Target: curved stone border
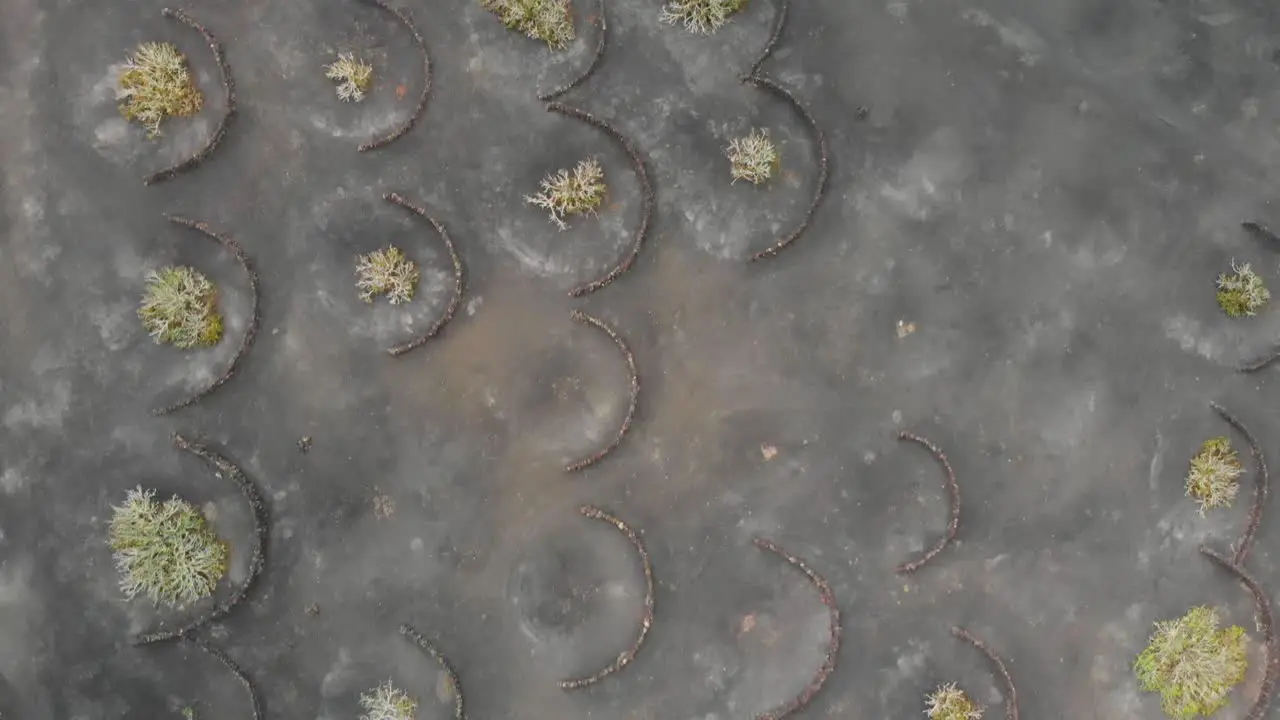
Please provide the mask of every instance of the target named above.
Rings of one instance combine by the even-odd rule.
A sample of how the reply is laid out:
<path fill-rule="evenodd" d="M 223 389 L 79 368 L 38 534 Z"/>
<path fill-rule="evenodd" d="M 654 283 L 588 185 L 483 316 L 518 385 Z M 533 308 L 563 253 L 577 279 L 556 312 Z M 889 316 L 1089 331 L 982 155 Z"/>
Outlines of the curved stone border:
<path fill-rule="evenodd" d="M 771 56 L 782 36 L 789 11 L 789 0 L 780 0 L 774 20 L 774 25 L 770 38 L 746 75 L 747 77 L 758 76 L 762 65 Z"/>
<path fill-rule="evenodd" d="M 1254 544 L 1257 532 L 1260 526 L 1262 515 L 1269 493 L 1269 474 L 1264 455 L 1255 437 L 1240 420 L 1216 402 L 1210 402 L 1210 406 L 1225 421 L 1245 437 L 1258 470 L 1256 481 L 1254 501 L 1249 514 L 1245 529 L 1235 546 L 1232 564 L 1243 566 L 1249 552 Z"/>
<path fill-rule="evenodd" d="M 235 675 L 238 680 L 245 689 L 250 698 L 254 720 L 262 720 L 264 716 L 262 711 L 259 697 L 249 676 L 222 650 L 209 644 L 205 639 L 191 636 L 184 638 L 217 660 L 231 672 Z"/>
<path fill-rule="evenodd" d="M 410 202 L 395 192 L 383 194 L 383 199 L 411 211 L 429 222 L 441 238 L 449 254 L 453 266 L 455 286 L 454 291 L 444 312 L 425 334 L 409 342 L 388 349 L 388 353 L 393 356 L 400 356 L 424 344 L 437 335 L 454 316 L 462 298 L 464 290 L 464 269 L 459 255 L 444 226 L 432 217 L 422 208 Z"/>
<path fill-rule="evenodd" d="M 1258 238 L 1280 248 L 1280 237 L 1264 224 L 1254 221 L 1246 221 L 1241 223 L 1241 227 Z M 1264 369 L 1280 359 L 1280 347 L 1276 347 L 1267 355 L 1246 362 L 1238 367 L 1239 371 L 1247 373 L 1255 372 Z"/>
<path fill-rule="evenodd" d="M 631 142 L 609 123 L 585 111 L 556 102 L 547 103 L 547 111 L 552 111 L 594 126 L 602 130 L 620 144 L 632 162 L 641 187 L 643 202 L 642 218 L 635 232 L 635 239 L 630 251 L 618 264 L 602 277 L 574 288 L 568 292 L 571 297 L 579 297 L 596 291 L 608 285 L 631 267 L 638 256 L 648 231 L 655 205 L 655 198 L 645 162 Z"/>
<path fill-rule="evenodd" d="M 813 196 L 803 219 L 797 227 L 769 247 L 754 254 L 748 259 L 752 262 L 773 257 L 796 241 L 808 227 L 827 190 L 829 171 L 829 159 L 826 139 L 811 112 L 787 89 L 768 77 L 756 74 L 742 76 L 742 82 L 770 92 L 788 102 L 809 126 L 817 146 L 819 173 Z"/>
<path fill-rule="evenodd" d="M 1240 224 L 1242 228 L 1259 238 L 1274 244 L 1280 249 L 1280 236 L 1278 236 L 1264 224 L 1254 221 L 1246 221 Z"/>
<path fill-rule="evenodd" d="M 454 695 L 454 714 L 455 720 L 465 720 L 463 691 L 457 673 L 451 664 L 423 635 L 410 625 L 406 623 L 400 626 L 399 632 L 436 661 L 444 671 L 453 689 Z"/>
<path fill-rule="evenodd" d="M 358 148 L 361 153 L 387 146 L 409 132 L 416 124 L 425 112 L 432 85 L 432 66 L 428 49 L 424 39 L 414 23 L 408 11 L 402 8 L 393 7 L 383 0 L 364 0 L 364 2 L 375 6 L 393 15 L 409 30 L 422 53 L 424 73 L 423 86 L 419 99 L 411 116 L 395 130 L 381 138 L 363 143 Z"/>
<path fill-rule="evenodd" d="M 588 676 L 560 681 L 558 686 L 563 690 L 579 689 L 594 684 L 626 667 L 634 658 L 640 649 L 653 623 L 654 617 L 654 582 L 651 561 L 647 551 L 637 533 L 623 521 L 605 511 L 590 505 L 582 505 L 578 511 L 587 518 L 600 520 L 612 525 L 627 538 L 635 549 L 641 561 L 646 584 L 644 603 L 639 633 L 630 647 L 619 655 L 613 662 Z"/>
<path fill-rule="evenodd" d="M 597 463 L 619 446 L 631 426 L 637 407 L 640 388 L 638 374 L 634 356 L 626 343 L 616 331 L 602 320 L 581 311 L 573 310 L 570 317 L 575 321 L 595 327 L 605 333 L 619 348 L 627 362 L 630 381 L 630 396 L 627 412 L 612 441 L 592 455 L 567 465 L 566 472 L 577 472 Z"/>
<path fill-rule="evenodd" d="M 594 56 L 587 68 L 567 83 L 547 92 L 538 95 L 538 99 L 545 102 L 551 101 L 575 88 L 593 74 L 601 62 L 606 48 L 607 34 L 607 23 L 604 0 L 598 0 L 598 16 L 600 20 L 600 32 Z"/>
<path fill-rule="evenodd" d="M 981 640 L 963 628 L 957 627 L 952 627 L 952 635 L 970 644 L 989 659 L 1003 679 L 1006 687 L 1005 702 L 1006 720 L 1019 720 L 1019 714 L 1016 688 L 1004 662 L 994 651 Z"/>
<path fill-rule="evenodd" d="M 1249 373 L 1255 372 L 1264 369 L 1280 359 L 1280 347 L 1277 347 L 1268 354 L 1254 360 L 1248 361 L 1237 368 L 1240 372 Z"/>
<path fill-rule="evenodd" d="M 192 639 L 195 631 L 225 617 L 244 600 L 265 567 L 267 542 L 269 533 L 269 515 L 261 494 L 257 487 L 234 462 L 204 445 L 187 439 L 176 432 L 171 438 L 175 448 L 191 453 L 213 467 L 216 477 L 230 479 L 237 486 L 250 508 L 253 520 L 255 544 L 251 553 L 248 574 L 241 586 L 226 600 L 216 605 L 206 614 L 175 630 L 154 632 L 137 637 L 133 642 L 135 646 L 182 638 Z"/>
<path fill-rule="evenodd" d="M 818 693 L 835 667 L 840 646 L 841 632 L 840 612 L 828 582 L 803 560 L 789 553 L 770 540 L 757 536 L 753 541 L 758 548 L 773 553 L 803 572 L 818 590 L 822 601 L 829 611 L 829 631 L 828 644 L 823 663 L 805 689 L 791 700 L 775 709 L 756 716 L 755 720 L 780 720 L 805 707 Z"/>
<path fill-rule="evenodd" d="M 251 315 L 240 345 L 225 371 L 207 386 L 183 400 L 168 406 L 153 410 L 154 415 L 165 415 L 194 404 L 226 383 L 236 371 L 243 357 L 253 343 L 259 328 L 260 319 L 259 315 L 260 293 L 258 276 L 250 260 L 239 243 L 211 229 L 206 223 L 179 216 L 166 214 L 165 218 L 171 222 L 194 230 L 215 241 L 232 254 L 239 261 L 247 276 L 251 291 Z"/>
<path fill-rule="evenodd" d="M 1277 651 L 1270 600 L 1263 589 L 1242 566 L 1231 562 L 1208 547 L 1202 546 L 1199 550 L 1214 563 L 1231 573 L 1246 586 L 1254 598 L 1258 613 L 1257 623 L 1264 636 L 1264 649 L 1266 656 L 1266 667 L 1263 681 L 1251 710 L 1247 716 L 1248 720 L 1263 720 L 1267 715 L 1273 699 L 1277 683 L 1280 678 L 1280 655 Z"/>
<path fill-rule="evenodd" d="M 925 438 L 903 430 L 898 436 L 898 440 L 915 442 L 929 451 L 943 468 L 945 475 L 945 485 L 950 497 L 949 520 L 946 532 L 932 548 L 917 559 L 899 565 L 895 572 L 899 574 L 908 574 L 916 572 L 940 553 L 954 540 L 958 530 L 960 515 L 961 496 L 954 472 L 945 454 L 936 444 Z"/>
<path fill-rule="evenodd" d="M 162 14 L 195 30 L 201 34 L 211 49 L 218 67 L 224 90 L 225 104 L 224 113 L 216 129 L 203 148 L 190 157 L 172 166 L 144 177 L 143 181 L 146 186 L 169 179 L 196 166 L 205 160 L 216 148 L 225 136 L 232 118 L 236 112 L 235 87 L 231 72 L 220 43 L 208 29 L 180 10 L 164 8 Z"/>

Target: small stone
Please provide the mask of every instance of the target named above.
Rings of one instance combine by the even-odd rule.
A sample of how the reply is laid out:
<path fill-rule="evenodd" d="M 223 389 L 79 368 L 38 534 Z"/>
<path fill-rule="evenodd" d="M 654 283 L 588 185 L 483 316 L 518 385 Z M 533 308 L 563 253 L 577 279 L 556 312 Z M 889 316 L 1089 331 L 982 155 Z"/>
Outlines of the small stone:
<path fill-rule="evenodd" d="M 312 444 L 312 436 L 304 436 L 297 441 L 297 446 L 300 452 L 304 453 L 308 452 Z"/>
<path fill-rule="evenodd" d="M 762 444 L 760 448 L 762 456 L 765 461 L 770 461 L 778 454 L 778 450 L 775 446 Z"/>
<path fill-rule="evenodd" d="M 320 606 L 314 602 L 307 605 L 305 609 L 305 613 L 309 616 L 313 617 L 318 615 L 320 612 Z"/>
<path fill-rule="evenodd" d="M 914 322 L 907 322 L 900 319 L 897 323 L 896 329 L 897 337 L 901 339 L 915 332 L 916 330 L 916 326 Z"/>

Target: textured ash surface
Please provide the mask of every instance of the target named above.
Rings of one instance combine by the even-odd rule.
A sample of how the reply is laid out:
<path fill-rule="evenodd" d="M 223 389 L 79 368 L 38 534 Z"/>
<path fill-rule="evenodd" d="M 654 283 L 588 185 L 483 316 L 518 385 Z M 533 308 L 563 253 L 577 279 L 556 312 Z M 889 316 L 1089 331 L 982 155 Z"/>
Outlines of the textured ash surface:
<path fill-rule="evenodd" d="M 508 32 L 473 2 L 408 5 L 432 50 L 436 86 L 422 122 L 392 147 L 361 155 L 356 146 L 403 121 L 416 99 L 422 64 L 407 32 L 386 14 L 357 3 L 276 2 L 184 7 L 225 43 L 241 110 L 221 148 L 195 172 L 149 189 L 139 179 L 198 148 L 216 123 L 220 94 L 211 55 L 198 35 L 160 16 L 161 4 L 8 1 L 0 36 L 0 679 L 0 713 L 13 718 L 163 718 L 192 703 L 208 717 L 246 717 L 249 704 L 232 676 L 192 647 L 128 647 L 131 635 L 169 617 L 121 599 L 103 536 L 110 505 L 138 482 L 200 502 L 237 549 L 231 582 L 244 575 L 251 518 L 236 488 L 168 444 L 171 431 L 206 440 L 238 462 L 262 488 L 273 516 L 267 569 L 248 602 L 208 634 L 257 682 L 269 718 L 351 718 L 357 692 L 389 677 L 424 700 L 425 717 L 447 717 L 453 708 L 439 668 L 396 633 L 402 621 L 421 629 L 458 668 L 472 717 L 734 720 L 774 707 L 806 686 L 826 645 L 826 611 L 801 575 L 750 545 L 760 532 L 806 560 L 831 583 L 846 620 L 838 668 L 804 717 L 919 718 L 925 691 L 953 678 L 998 714 L 1001 685 L 981 656 L 948 634 L 954 624 L 973 630 L 1008 662 L 1027 718 L 1159 718 L 1157 698 L 1138 694 L 1129 669 L 1153 621 L 1210 602 L 1251 631 L 1254 668 L 1223 718 L 1241 718 L 1262 678 L 1250 596 L 1195 552 L 1202 541 L 1223 549 L 1241 532 L 1247 505 L 1200 518 L 1181 492 L 1185 463 L 1202 439 L 1229 430 L 1207 405 L 1220 400 L 1276 452 L 1275 368 L 1251 377 L 1231 370 L 1280 339 L 1280 309 L 1246 322 L 1227 321 L 1214 305 L 1212 279 L 1236 257 L 1280 287 L 1277 252 L 1238 228 L 1246 218 L 1279 225 L 1280 13 L 1262 0 L 1015 0 L 798 2 L 768 72 L 809 105 L 831 144 L 832 182 L 810 231 L 777 259 L 749 266 L 741 260 L 788 230 L 805 209 L 814 168 L 807 130 L 783 102 L 736 82 L 768 36 L 772 7 L 759 0 L 710 40 L 657 24 L 657 2 L 610 4 L 608 54 L 594 77 L 562 99 L 618 125 L 648 159 L 659 201 L 651 238 L 635 267 L 609 288 L 575 303 L 563 292 L 610 267 L 630 243 L 640 199 L 627 158 L 602 132 L 545 112 L 534 96 L 575 75 L 596 45 L 579 2 L 581 37 L 563 58 Z M 151 143 L 115 113 L 111 67 L 141 40 L 172 40 L 190 55 L 210 108 Z M 194 264 L 222 283 L 228 342 L 191 356 L 151 345 L 133 315 L 145 270 L 172 260 Z M 203 220 L 242 243 L 262 276 L 262 331 L 235 379 L 195 407 L 157 419 L 148 409 L 214 378 L 233 351 L 246 319 L 249 289 L 232 257 L 161 218 L 167 211 Z M 603 214 L 561 233 L 520 199 L 546 172 L 599 154 L 612 190 Z M 644 587 L 638 562 L 620 533 L 576 515 L 581 502 L 602 506 L 642 532 L 657 577 L 655 627 L 627 670 L 586 691 L 564 694 L 555 681 L 606 665 L 634 639 Z M 428 326 L 448 297 L 450 264 L 428 230 L 379 198 L 392 189 L 429 209 L 450 229 L 469 272 L 462 309 L 438 339 L 399 360 L 382 351 Z M 424 265 L 418 300 L 399 309 L 356 301 L 351 258 L 390 241 Z M 566 476 L 562 465 L 608 439 L 626 404 L 625 369 L 608 339 L 568 319 L 575 306 L 613 323 L 635 352 L 643 386 L 636 421 L 620 449 L 586 474 Z M 937 464 L 893 439 L 904 428 L 932 438 L 953 462 L 965 498 L 957 545 L 905 582 L 892 569 L 939 537 L 948 515 Z M 757 124 L 771 128 L 787 172 L 771 191 L 729 185 L 723 143 Z M 321 66 L 346 48 L 374 61 L 377 87 L 365 104 L 338 104 Z M 1274 592 L 1279 518 L 1271 509 L 1248 564 Z"/>

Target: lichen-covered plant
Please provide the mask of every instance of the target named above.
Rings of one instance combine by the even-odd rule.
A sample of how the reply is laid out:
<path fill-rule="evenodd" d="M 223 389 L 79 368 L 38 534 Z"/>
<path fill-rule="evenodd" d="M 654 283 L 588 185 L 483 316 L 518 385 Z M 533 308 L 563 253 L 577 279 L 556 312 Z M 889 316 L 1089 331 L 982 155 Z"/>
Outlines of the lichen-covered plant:
<path fill-rule="evenodd" d="M 364 99 L 365 95 L 371 84 L 373 71 L 372 66 L 358 59 L 351 53 L 339 53 L 337 60 L 332 64 L 325 66 L 325 77 L 337 83 L 336 92 L 339 98 L 344 101 L 358 102 Z"/>
<path fill-rule="evenodd" d="M 1248 263 L 1238 265 L 1232 259 L 1232 274 L 1221 273 L 1217 280 L 1217 301 L 1229 317 L 1253 316 L 1269 302 L 1270 294 L 1263 281 L 1251 268 Z"/>
<path fill-rule="evenodd" d="M 146 290 L 138 312 L 145 328 L 157 343 L 168 343 L 182 349 L 215 345 L 223 334 L 223 319 L 216 306 L 217 292 L 215 285 L 199 272 L 189 267 L 168 266 L 148 273 L 145 278 Z"/>
<path fill-rule="evenodd" d="M 957 687 L 955 683 L 949 683 L 938 687 L 933 693 L 926 695 L 926 715 L 931 720 L 981 720 L 984 711 L 962 690 Z"/>
<path fill-rule="evenodd" d="M 733 14 L 741 10 L 747 4 L 747 0 L 671 0 L 661 9 L 660 20 L 670 25 L 680 24 L 693 33 L 705 35 L 712 34 L 723 26 Z"/>
<path fill-rule="evenodd" d="M 575 38 L 575 33 L 571 11 L 570 0 L 480 0 L 482 7 L 496 15 L 507 28 L 520 32 L 531 38 L 544 41 L 552 50 L 562 50 Z"/>
<path fill-rule="evenodd" d="M 766 130 L 756 129 L 745 136 L 732 139 L 725 152 L 730 162 L 730 173 L 733 181 L 744 180 L 753 184 L 759 184 L 768 181 L 780 165 L 779 155 Z"/>
<path fill-rule="evenodd" d="M 389 679 L 388 681 L 369 691 L 362 693 L 359 700 L 361 708 L 367 712 L 360 716 L 360 720 L 412 720 L 416 717 L 417 701 L 401 690 L 395 687 Z"/>
<path fill-rule="evenodd" d="M 139 487 L 128 492 L 125 503 L 114 507 L 108 533 L 116 565 L 121 577 L 120 587 L 128 599 L 144 594 L 154 603 L 174 606 L 196 601 L 209 596 L 227 570 L 228 548 L 208 525 L 204 516 L 191 504 L 177 497 L 160 503 L 154 499 L 154 491 Z"/>
<path fill-rule="evenodd" d="M 1229 438 L 1221 436 L 1204 441 L 1198 453 L 1192 457 L 1186 484 L 1186 495 L 1199 501 L 1201 515 L 1209 508 L 1230 507 L 1239 490 L 1239 478 L 1244 472 L 1236 451 L 1231 445 Z"/>
<path fill-rule="evenodd" d="M 540 183 L 541 193 L 525 197 L 526 202 L 546 209 L 552 221 L 563 230 L 568 226 L 565 220 L 567 216 L 594 212 L 602 203 L 606 192 L 602 167 L 596 159 L 589 158 L 579 162 L 572 170 L 562 169 L 555 173 L 547 175 Z"/>
<path fill-rule="evenodd" d="M 160 136 L 160 123 L 168 117 L 191 116 L 202 108 L 203 98 L 191 75 L 186 59 L 173 44 L 165 43 L 143 43 L 127 60 L 118 80 L 117 99 L 121 101 L 119 108 L 125 119 L 138 121 L 147 129 L 149 137 Z"/>
<path fill-rule="evenodd" d="M 1209 716 L 1225 705 L 1231 688 L 1243 680 L 1247 666 L 1244 632 L 1239 626 L 1219 629 L 1219 619 L 1215 610 L 1206 606 L 1192 608 L 1184 617 L 1173 620 L 1156 622 L 1148 647 L 1138 656 L 1134 667 L 1139 684 L 1144 691 L 1161 693 L 1163 711 L 1174 720 L 1191 720 L 1198 716 Z"/>
<path fill-rule="evenodd" d="M 385 295 L 391 304 L 399 304 L 407 302 L 413 298 L 421 274 L 416 263 L 408 259 L 400 249 L 392 246 L 357 257 L 356 273 L 358 277 L 357 286 L 360 291 L 360 299 L 370 304 L 376 296 Z"/>

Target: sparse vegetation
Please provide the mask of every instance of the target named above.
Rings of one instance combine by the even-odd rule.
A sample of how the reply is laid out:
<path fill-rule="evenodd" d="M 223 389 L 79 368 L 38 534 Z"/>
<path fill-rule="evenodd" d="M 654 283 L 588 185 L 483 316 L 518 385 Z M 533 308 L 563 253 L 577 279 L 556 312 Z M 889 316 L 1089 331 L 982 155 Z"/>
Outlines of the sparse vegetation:
<path fill-rule="evenodd" d="M 395 499 L 386 494 L 376 487 L 372 503 L 375 519 L 382 520 L 388 519 L 394 515 L 395 511 Z"/>
<path fill-rule="evenodd" d="M 223 320 L 216 307 L 217 293 L 215 285 L 199 272 L 189 267 L 168 266 L 147 274 L 145 294 L 138 312 L 145 328 L 157 343 L 168 343 L 182 349 L 215 345 L 223 335 Z"/>
<path fill-rule="evenodd" d="M 679 24 L 691 32 L 704 35 L 710 35 L 722 27 L 732 15 L 744 8 L 748 0 L 671 0 L 661 10 L 660 18 L 662 22 L 673 25 Z"/>
<path fill-rule="evenodd" d="M 1236 451 L 1226 436 L 1220 436 L 1205 441 L 1198 452 L 1191 460 L 1186 485 L 1186 494 L 1199 502 L 1201 515 L 1209 508 L 1230 507 L 1239 490 L 1239 478 L 1244 472 Z"/>
<path fill-rule="evenodd" d="M 1232 264 L 1233 274 L 1221 273 L 1217 280 L 1217 301 L 1229 317 L 1253 316 L 1269 302 L 1270 294 L 1263 281 L 1251 268 L 1248 263 L 1237 265 L 1233 259 Z"/>
<path fill-rule="evenodd" d="M 362 709 L 367 713 L 360 715 L 360 720 L 412 720 L 416 717 L 417 701 L 401 690 L 397 688 L 389 680 L 373 689 L 361 694 L 359 701 Z"/>
<path fill-rule="evenodd" d="M 333 63 L 325 67 L 327 78 L 337 83 L 336 92 L 340 100 L 357 102 L 362 101 L 371 84 L 373 71 L 372 66 L 358 59 L 351 53 L 339 53 L 337 60 Z"/>
<path fill-rule="evenodd" d="M 1217 612 L 1206 605 L 1192 608 L 1185 616 L 1174 620 L 1157 622 L 1148 646 L 1135 661 L 1135 673 L 1143 691 L 1161 693 L 1163 711 L 1174 720 L 1191 720 L 1199 716 L 1210 716 L 1225 705 L 1231 688 L 1243 680 L 1247 664 L 1243 629 L 1238 626 L 1220 629 Z"/>
<path fill-rule="evenodd" d="M 926 695 L 926 715 L 931 720 L 981 720 L 984 711 L 962 690 L 957 687 L 955 683 L 949 683 L 938 687 L 933 693 Z"/>
<path fill-rule="evenodd" d="M 768 181 L 780 165 L 779 155 L 766 130 L 756 129 L 745 136 L 732 139 L 726 150 L 726 155 L 730 161 L 730 171 L 733 182 L 744 180 L 753 184 L 759 184 Z"/>
<path fill-rule="evenodd" d="M 172 606 L 193 602 L 211 595 L 217 583 L 227 570 L 228 548 L 209 527 L 205 518 L 194 506 L 176 496 L 162 503 L 154 500 L 154 491 L 139 487 L 129 492 L 123 505 L 113 507 L 113 515 L 109 528 L 109 545 L 113 549 L 116 566 L 121 576 L 120 587 L 128 599 L 144 594 L 154 603 Z"/>
<path fill-rule="evenodd" d="M 357 285 L 362 300 L 371 303 L 376 296 L 386 295 L 391 304 L 400 304 L 410 301 L 414 295 L 421 275 L 416 263 L 408 259 L 399 248 L 389 246 L 369 254 L 358 257 L 356 270 L 358 277 Z"/>
<path fill-rule="evenodd" d="M 482 7 L 498 16 L 502 23 L 508 28 L 522 33 L 531 38 L 544 41 L 552 50 L 562 50 L 574 39 L 575 35 L 570 0 L 480 0 Z"/>
<path fill-rule="evenodd" d="M 168 117 L 189 116 L 199 112 L 203 104 L 203 98 L 190 72 L 186 59 L 173 44 L 166 43 L 143 43 L 127 60 L 118 80 L 117 100 L 121 100 L 120 111 L 126 119 L 138 121 L 147 129 L 149 137 L 160 136 L 160 123 Z"/>
<path fill-rule="evenodd" d="M 602 167 L 596 159 L 589 158 L 579 162 L 572 170 L 562 169 L 545 177 L 540 183 L 541 193 L 525 197 L 526 202 L 546 209 L 552 221 L 563 230 L 567 227 L 566 216 L 593 212 L 602 204 L 606 191 Z"/>

